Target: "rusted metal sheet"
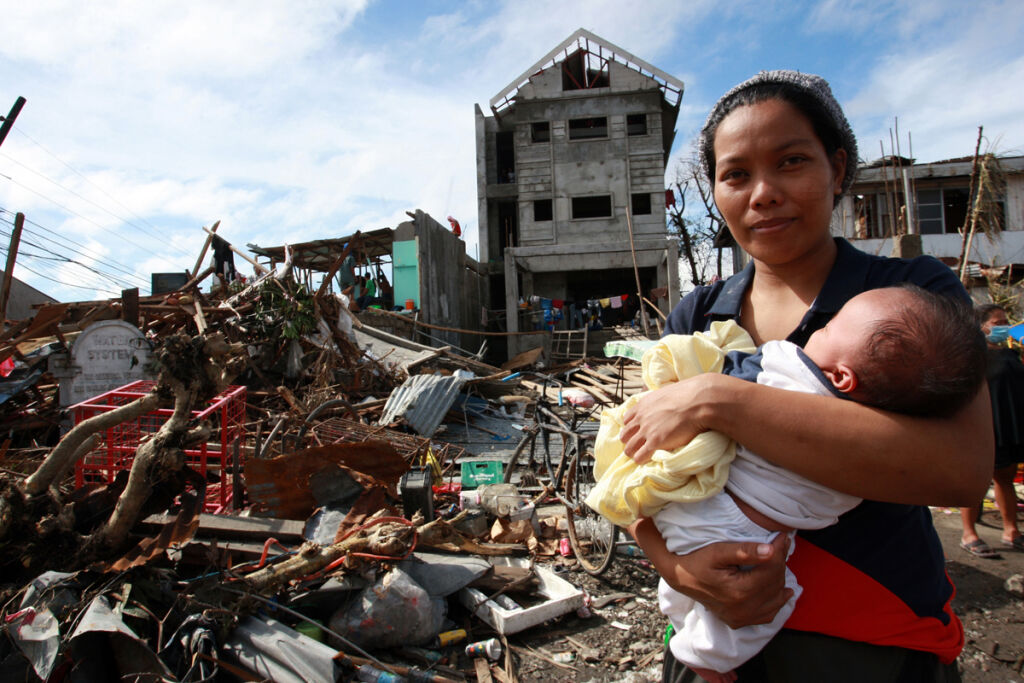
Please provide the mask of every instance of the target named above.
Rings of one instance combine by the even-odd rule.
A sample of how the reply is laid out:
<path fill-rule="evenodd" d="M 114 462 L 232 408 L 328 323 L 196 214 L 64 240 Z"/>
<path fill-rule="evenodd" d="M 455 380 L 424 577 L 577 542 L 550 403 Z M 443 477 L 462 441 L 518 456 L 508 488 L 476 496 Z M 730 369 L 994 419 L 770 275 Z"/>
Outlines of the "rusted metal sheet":
<path fill-rule="evenodd" d="M 205 497 L 205 481 L 200 477 L 192 477 L 192 482 L 199 490 L 181 495 L 182 504 L 179 512 L 173 521 L 164 525 L 156 536 L 144 538 L 133 548 L 114 563 L 98 565 L 97 569 L 104 571 L 121 572 L 136 566 L 144 565 L 154 559 L 163 555 L 166 550 L 174 546 L 183 546 L 191 540 L 199 526 L 199 517 Z"/>
<path fill-rule="evenodd" d="M 353 477 L 367 487 L 379 482 L 393 490 L 402 475 L 409 470 L 409 465 L 391 445 L 382 441 L 366 441 L 358 444 L 335 444 L 310 448 L 270 459 L 248 459 L 245 465 L 245 479 L 250 498 L 254 504 L 264 508 L 276 517 L 288 519 L 305 519 L 316 509 L 317 503 L 310 485 L 310 477 L 324 470 L 341 466 L 350 469 Z"/>

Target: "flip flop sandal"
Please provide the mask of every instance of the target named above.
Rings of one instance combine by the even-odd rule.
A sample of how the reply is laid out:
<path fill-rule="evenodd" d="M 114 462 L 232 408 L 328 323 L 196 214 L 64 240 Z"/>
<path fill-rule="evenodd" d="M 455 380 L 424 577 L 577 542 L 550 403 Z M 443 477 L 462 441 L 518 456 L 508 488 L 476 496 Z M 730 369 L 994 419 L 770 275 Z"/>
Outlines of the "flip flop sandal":
<path fill-rule="evenodd" d="M 960 547 L 964 550 L 977 557 L 988 559 L 996 559 L 1001 557 L 999 553 L 994 550 L 986 543 L 981 538 L 969 543 L 960 542 Z M 1024 545 L 1024 539 L 1021 544 Z"/>
<path fill-rule="evenodd" d="M 1000 544 L 1004 547 L 1009 548 L 1019 551 L 1024 552 L 1024 535 L 1019 535 L 1011 541 L 1002 540 Z"/>

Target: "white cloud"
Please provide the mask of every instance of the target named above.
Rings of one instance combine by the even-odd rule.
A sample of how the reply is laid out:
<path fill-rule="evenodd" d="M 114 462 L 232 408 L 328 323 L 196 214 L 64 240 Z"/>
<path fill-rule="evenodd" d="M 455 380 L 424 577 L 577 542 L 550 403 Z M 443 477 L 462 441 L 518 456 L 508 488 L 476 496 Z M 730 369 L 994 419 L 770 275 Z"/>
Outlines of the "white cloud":
<path fill-rule="evenodd" d="M 205 237 L 199 227 L 221 219 L 220 233 L 237 245 L 294 243 L 398 224 L 416 207 L 442 221 L 449 213 L 461 222 L 471 249 L 478 227 L 473 103 L 483 103 L 576 29 L 585 28 L 687 82 L 677 127 L 676 157 L 684 155 L 712 103 L 736 79 L 764 67 L 780 35 L 799 41 L 807 31 L 836 36 L 836 50 L 853 51 L 884 22 L 887 54 L 855 55 L 871 69 L 845 78 L 866 84 L 847 104 L 866 146 L 895 116 L 914 133 L 915 153 L 922 157 L 931 140 L 949 140 L 965 155 L 978 123 L 1013 145 L 1024 141 L 1016 131 L 1020 108 L 1009 85 L 1024 82 L 1018 42 L 1024 4 L 987 2 L 968 8 L 916 0 L 905 6 L 865 0 L 832 1 L 792 8 L 780 0 L 739 2 L 653 0 L 640 4 L 603 0 L 580 5 L 525 1 L 452 3 L 452 8 L 350 0 L 175 2 L 39 0 L 8 4 L 0 25 L 0 110 L 22 94 L 29 100 L 0 155 L 0 170 L 25 186 L 0 179 L 0 207 L 22 211 L 42 224 L 103 244 L 103 259 L 119 262 L 148 281 L 150 271 L 191 268 Z M 26 171 L 11 160 L 38 171 L 126 219 L 126 224 Z M 89 183 L 35 145 L 33 139 L 86 176 Z M 57 201 L 84 218 L 68 214 L 25 187 Z M 81 290 L 67 291 L 61 297 L 82 298 Z"/>
<path fill-rule="evenodd" d="M 1024 27 L 1024 4 L 991 3 L 979 5 L 969 17 L 948 16 L 943 24 L 942 40 L 931 50 L 909 45 L 879 58 L 876 65 L 866 77 L 865 85 L 846 106 L 860 138 L 863 157 L 870 159 L 879 156 L 877 140 L 884 140 L 887 154 L 890 146 L 888 131 L 898 116 L 901 133 L 910 132 L 913 138 L 914 156 L 923 162 L 969 155 L 973 150 L 977 127 L 984 126 L 988 137 L 1001 139 L 1007 148 L 999 151 L 1020 153 L 1024 140 L 1024 119 L 1020 116 L 1021 104 L 1019 84 L 1024 83 L 1024 60 L 1019 47 L 1020 30 Z"/>

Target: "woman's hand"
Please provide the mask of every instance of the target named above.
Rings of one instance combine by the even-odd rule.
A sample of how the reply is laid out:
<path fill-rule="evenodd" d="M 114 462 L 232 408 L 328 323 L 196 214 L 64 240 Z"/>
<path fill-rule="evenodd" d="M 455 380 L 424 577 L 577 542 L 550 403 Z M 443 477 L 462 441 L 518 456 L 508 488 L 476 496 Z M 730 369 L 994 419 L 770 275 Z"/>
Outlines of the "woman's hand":
<path fill-rule="evenodd" d="M 624 426 L 619 436 L 624 445 L 624 452 L 639 464 L 647 462 L 656 450 L 671 450 L 684 446 L 700 433 L 707 431 L 708 427 L 703 421 L 703 409 L 723 380 L 727 382 L 732 379 L 716 373 L 704 373 L 691 378 L 667 385 L 644 395 L 623 417 Z"/>
<path fill-rule="evenodd" d="M 663 539 L 650 518 L 642 518 L 629 527 L 629 531 L 670 587 L 698 601 L 732 628 L 769 623 L 792 595 L 792 590 L 785 588 L 785 563 L 790 536 L 781 532 L 771 544 L 745 543 L 716 543 L 685 555 L 677 555 L 667 550 Z"/>

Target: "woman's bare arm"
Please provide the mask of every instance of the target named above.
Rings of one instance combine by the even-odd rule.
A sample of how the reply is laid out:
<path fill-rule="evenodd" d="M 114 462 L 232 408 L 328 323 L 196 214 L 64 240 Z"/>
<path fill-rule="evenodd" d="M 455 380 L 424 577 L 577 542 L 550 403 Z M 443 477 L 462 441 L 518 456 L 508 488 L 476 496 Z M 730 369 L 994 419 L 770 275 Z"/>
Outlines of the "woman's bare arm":
<path fill-rule="evenodd" d="M 768 387 L 718 374 L 703 374 L 647 394 L 624 417 L 625 426 L 621 434 L 626 453 L 639 462 L 647 461 L 655 449 L 672 449 L 688 443 L 697 433 L 708 430 L 721 431 L 767 460 L 834 489 L 868 499 L 908 504 L 966 506 L 978 503 L 991 476 L 991 456 L 994 446 L 988 391 L 984 385 L 970 405 L 947 419 L 913 417 L 877 410 L 855 402 Z"/>
<path fill-rule="evenodd" d="M 785 587 L 785 566 L 789 537 L 781 532 L 771 544 L 719 542 L 684 555 L 678 555 L 669 551 L 651 518 L 642 518 L 631 524 L 628 530 L 660 574 L 672 588 L 698 601 L 733 628 L 770 622 L 793 592 Z"/>

